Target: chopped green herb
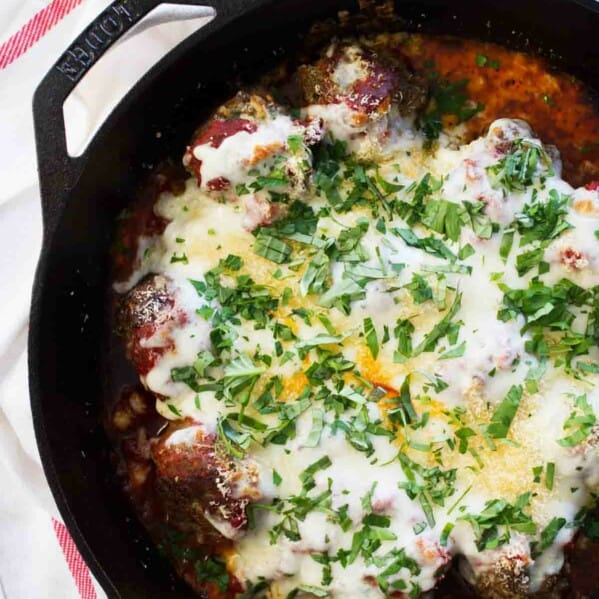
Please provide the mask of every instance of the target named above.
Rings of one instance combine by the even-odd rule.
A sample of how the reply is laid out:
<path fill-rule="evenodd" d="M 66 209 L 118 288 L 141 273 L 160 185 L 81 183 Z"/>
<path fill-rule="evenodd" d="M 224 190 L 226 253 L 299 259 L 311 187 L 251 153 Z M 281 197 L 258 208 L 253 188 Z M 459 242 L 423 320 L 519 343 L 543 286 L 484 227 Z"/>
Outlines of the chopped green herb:
<path fill-rule="evenodd" d="M 176 263 L 189 264 L 188 256 L 184 253 L 180 254 L 182 255 L 177 255 L 177 253 L 173 253 L 171 257 L 170 262 L 171 264 Z"/>
<path fill-rule="evenodd" d="M 300 585 L 287 594 L 287 599 L 294 599 L 301 593 L 302 595 L 307 594 L 316 597 L 321 598 L 329 596 L 329 591 L 325 589 L 310 585 Z"/>
<path fill-rule="evenodd" d="M 251 392 L 260 375 L 265 371 L 265 368 L 256 366 L 248 356 L 242 354 L 238 358 L 231 360 L 225 368 L 223 381 L 224 383 L 224 393 L 226 398 L 231 400 L 237 397 L 243 405 L 247 404 L 248 399 Z"/>
<path fill-rule="evenodd" d="M 506 230 L 503 235 L 502 238 L 499 251 L 500 256 L 505 263 L 511 250 L 513 244 L 514 236 L 514 230 Z"/>
<path fill-rule="evenodd" d="M 454 524 L 448 522 L 444 527 L 441 533 L 440 540 L 440 546 L 444 547 L 447 546 L 447 542 L 450 534 L 454 527 Z"/>
<path fill-rule="evenodd" d="M 417 419 L 417 414 L 415 410 L 411 399 L 410 384 L 410 375 L 407 375 L 401 385 L 399 395 L 393 398 L 389 401 L 389 405 L 396 405 L 387 409 L 387 418 L 393 423 L 398 423 L 403 426 L 415 422 Z"/>
<path fill-rule="evenodd" d="M 444 352 L 439 356 L 439 360 L 452 359 L 452 358 L 463 357 L 466 346 L 466 342 L 464 341 L 456 346 Z"/>
<path fill-rule="evenodd" d="M 569 196 L 560 193 L 553 189 L 549 193 L 549 198 L 545 201 L 534 201 L 525 205 L 523 211 L 516 216 L 515 226 L 521 235 L 520 246 L 526 245 L 534 241 L 539 241 L 545 244 L 550 240 L 558 237 L 565 231 L 571 229 L 572 225 L 565 220 L 568 213 Z"/>
<path fill-rule="evenodd" d="M 246 452 L 249 447 L 251 440 L 251 434 L 248 432 L 243 432 L 238 430 L 231 419 L 221 417 L 217 424 L 218 437 L 224 448 L 227 453 L 240 459 L 244 457 Z"/>
<path fill-rule="evenodd" d="M 328 468 L 333 464 L 328 456 L 324 456 L 318 460 L 310 465 L 300 473 L 299 478 L 303 485 L 304 489 L 309 489 L 313 488 L 315 484 L 314 479 L 314 475 L 318 472 Z"/>
<path fill-rule="evenodd" d="M 533 184 L 539 165 L 543 165 L 548 172 L 552 172 L 550 159 L 540 145 L 524 139 L 518 139 L 513 142 L 512 148 L 509 153 L 495 164 L 486 168 L 494 187 L 502 188 L 509 192 L 523 191 L 529 186 Z"/>
<path fill-rule="evenodd" d="M 465 209 L 462 205 L 444 200 L 430 200 L 426 206 L 424 212 L 422 219 L 422 223 L 431 229 L 447 237 L 453 241 L 458 241 L 461 229 L 464 223 Z"/>
<path fill-rule="evenodd" d="M 174 382 L 182 382 L 186 384 L 194 391 L 199 391 L 199 386 L 197 380 L 198 374 L 193 366 L 186 366 L 184 367 L 179 367 L 171 369 L 171 380 Z"/>
<path fill-rule="evenodd" d="M 352 279 L 342 278 L 320 297 L 318 304 L 323 307 L 336 307 L 346 314 L 350 314 L 350 302 L 365 297 L 365 292 L 362 285 L 359 284 Z"/>
<path fill-rule="evenodd" d="M 430 173 L 426 173 L 420 181 L 409 186 L 405 191 L 407 193 L 411 192 L 412 197 L 410 201 L 402 201 L 397 203 L 397 210 L 400 216 L 405 220 L 408 225 L 412 225 L 421 222 L 425 210 L 427 198 L 441 189 L 443 183 L 441 179 L 435 179 Z"/>
<path fill-rule="evenodd" d="M 303 295 L 323 293 L 328 283 L 330 275 L 330 260 L 324 251 L 320 250 L 309 263 L 302 277 L 300 284 L 300 290 Z"/>
<path fill-rule="evenodd" d="M 522 387 L 518 385 L 510 388 L 505 398 L 500 402 L 492 416 L 491 421 L 487 428 L 487 434 L 492 438 L 506 438 L 511 424 L 517 412 L 523 393 Z"/>
<path fill-rule="evenodd" d="M 416 273 L 413 273 L 411 282 L 404 287 L 409 290 L 413 299 L 416 304 L 420 304 L 433 299 L 433 292 L 431 287 L 424 277 Z"/>
<path fill-rule="evenodd" d="M 171 403 L 167 403 L 167 405 L 170 411 L 176 416 L 180 418 L 183 416 L 179 409 L 172 404 Z"/>
<path fill-rule="evenodd" d="M 408 320 L 399 319 L 394 329 L 394 335 L 397 340 L 398 344 L 397 352 L 402 356 L 406 358 L 412 356 L 412 338 L 411 336 L 414 331 L 414 325 Z"/>
<path fill-rule="evenodd" d="M 556 463 L 552 462 L 547 463 L 545 478 L 545 485 L 547 489 L 551 491 L 553 489 L 555 473 L 555 464 Z"/>
<path fill-rule="evenodd" d="M 539 555 L 552 545 L 561 529 L 566 525 L 566 519 L 559 517 L 554 517 L 541 532 L 540 539 L 540 544 L 535 548 L 534 555 Z"/>
<path fill-rule="evenodd" d="M 577 396 L 574 403 L 575 408 L 563 425 L 564 430 L 570 433 L 566 436 L 557 442 L 564 447 L 574 447 L 584 441 L 590 434 L 596 423 L 596 418 L 592 406 L 589 404 L 586 395 Z"/>
<path fill-rule="evenodd" d="M 409 246 L 418 248 L 434 256 L 442 259 L 446 259 L 452 261 L 456 261 L 457 257 L 442 241 L 434 237 L 420 238 L 410 229 L 403 229 L 393 228 L 392 232 L 402 238 L 405 243 Z"/>
<path fill-rule="evenodd" d="M 464 260 L 471 256 L 475 254 L 475 251 L 473 246 L 469 243 L 468 243 L 460 249 L 458 253 L 458 259 L 463 260 Z"/>
<path fill-rule="evenodd" d="M 434 351 L 438 341 L 444 337 L 449 333 L 452 326 L 452 321 L 459 310 L 461 306 L 461 294 L 457 293 L 451 306 L 445 315 L 429 332 L 425 334 L 423 339 L 419 345 L 413 350 L 412 355 L 416 356 L 422 353 Z"/>
<path fill-rule="evenodd" d="M 363 325 L 364 329 L 364 333 L 366 340 L 367 345 L 373 358 L 376 359 L 379 353 L 379 346 L 377 334 L 375 327 L 371 318 L 365 318 Z"/>
<path fill-rule="evenodd" d="M 418 535 L 425 530 L 428 526 L 426 522 L 422 521 L 421 522 L 417 522 L 413 527 L 413 532 L 414 530 L 415 535 Z"/>
<path fill-rule="evenodd" d="M 529 506 L 531 493 L 523 493 L 518 498 L 513 506 L 504 499 L 495 499 L 487 501 L 482 511 L 478 514 L 467 514 L 459 517 L 458 520 L 463 520 L 470 523 L 475 533 L 477 547 L 479 551 L 495 548 L 510 541 L 510 531 L 514 531 L 529 535 L 535 534 L 537 529 L 536 525 L 529 515 L 524 512 L 525 508 Z"/>
<path fill-rule="evenodd" d="M 269 235 L 261 231 L 256 238 L 254 245 L 254 250 L 257 255 L 272 261 L 278 264 L 288 262 L 291 255 L 292 250 L 291 246 L 277 238 Z"/>
<path fill-rule="evenodd" d="M 518 255 L 516 259 L 516 268 L 519 276 L 522 276 L 540 264 L 543 258 L 545 249 L 541 247 Z"/>
<path fill-rule="evenodd" d="M 321 435 L 323 428 L 323 411 L 319 409 L 314 409 L 312 412 L 312 427 L 310 432 L 303 445 L 306 447 L 315 447 L 319 444 Z"/>

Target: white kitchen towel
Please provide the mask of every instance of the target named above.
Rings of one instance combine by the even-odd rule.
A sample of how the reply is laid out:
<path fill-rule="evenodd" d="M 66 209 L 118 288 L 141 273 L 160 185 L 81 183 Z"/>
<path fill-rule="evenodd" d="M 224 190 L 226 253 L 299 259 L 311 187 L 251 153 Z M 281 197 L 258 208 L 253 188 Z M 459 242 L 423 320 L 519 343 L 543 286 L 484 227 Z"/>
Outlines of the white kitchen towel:
<path fill-rule="evenodd" d="M 106 596 L 91 576 L 61 521 L 43 473 L 34 437 L 28 395 L 26 345 L 30 296 L 34 272 L 41 244 L 41 217 L 31 107 L 33 92 L 43 76 L 73 40 L 111 2 L 103 0 L 1 0 L 0 6 L 0 405 L 0 599 L 96 599 Z M 118 99 L 152 64 L 185 37 L 209 20 L 208 9 L 178 12 L 171 6 L 163 6 L 144 21 L 145 25 L 176 18 L 180 20 L 150 28 L 138 27 L 138 33 L 110 51 L 90 73 L 68 100 L 66 114 L 69 130 L 69 148 L 78 153 Z"/>

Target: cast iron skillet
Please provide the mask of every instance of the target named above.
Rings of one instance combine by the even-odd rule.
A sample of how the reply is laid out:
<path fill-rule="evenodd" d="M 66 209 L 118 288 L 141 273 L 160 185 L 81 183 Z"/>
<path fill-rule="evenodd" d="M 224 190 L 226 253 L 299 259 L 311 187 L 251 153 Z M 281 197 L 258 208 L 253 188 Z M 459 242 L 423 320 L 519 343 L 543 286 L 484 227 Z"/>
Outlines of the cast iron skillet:
<path fill-rule="evenodd" d="M 240 77 L 251 80 L 302 42 L 302 33 L 311 22 L 345 9 L 356 10 L 355 0 L 175 0 L 181 4 L 199 4 L 216 8 L 216 18 L 168 54 L 125 97 L 81 157 L 74 159 L 67 155 L 62 108 L 65 98 L 108 47 L 162 0 L 117 0 L 84 31 L 44 78 L 34 96 L 34 114 L 44 225 L 44 240 L 33 291 L 29 345 L 30 394 L 37 439 L 47 478 L 63 517 L 81 553 L 110 597 L 141 598 L 190 597 L 189 589 L 176 580 L 167 564 L 150 544 L 115 482 L 107 442 L 99 417 L 103 400 L 115 393 L 119 373 L 114 374 L 107 338 L 106 294 L 109 287 L 109 247 L 116 214 L 130 201 L 146 167 L 168 156 L 179 158 L 191 133 L 216 105 L 233 92 Z M 599 4 L 589 0 L 397 0 L 397 13 L 406 18 L 406 29 L 476 38 L 541 53 L 594 88 L 599 90 Z"/>

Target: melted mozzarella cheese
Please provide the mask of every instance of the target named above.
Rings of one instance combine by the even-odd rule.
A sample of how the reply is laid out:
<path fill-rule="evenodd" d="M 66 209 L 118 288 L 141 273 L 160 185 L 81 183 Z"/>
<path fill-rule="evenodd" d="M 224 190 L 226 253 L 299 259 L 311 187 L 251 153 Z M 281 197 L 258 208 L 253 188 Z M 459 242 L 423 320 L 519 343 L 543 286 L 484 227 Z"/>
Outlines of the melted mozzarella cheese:
<path fill-rule="evenodd" d="M 531 335 L 522 332 L 522 317 L 504 322 L 496 317 L 504 296 L 499 284 L 525 289 L 534 274 L 517 275 L 518 233 L 506 261 L 499 256 L 501 233 L 531 201 L 547 202 L 551 190 L 573 195 L 565 217 L 573 227 L 551 242 L 544 253 L 549 268 L 539 279 L 551 286 L 564 277 L 587 289 L 599 283 L 599 243 L 593 233 L 599 228 L 598 192 L 572 189 L 560 177 L 559 158 L 544 173 L 544 182 L 510 194 L 494 187 L 486 169 L 501 158 L 498 144 L 522 138 L 540 146 L 525 122 L 503 119 L 492 124 L 488 135 L 456 149 L 441 148 L 435 153 L 421 152 L 422 139 L 410 128 L 405 139 L 386 147 L 378 172 L 404 186 L 396 195 L 404 199 L 405 189 L 428 173 L 443 183 L 436 196 L 454 203 L 485 203 L 484 213 L 500 229 L 488 239 L 478 238 L 469 227 L 462 227 L 458 243 L 445 242 L 455 252 L 470 242 L 475 252 L 460 262 L 471 271 L 445 272 L 446 260 L 409 245 L 392 231 L 407 224 L 396 216 L 381 232 L 372 221 L 361 243 L 369 258 L 362 265 L 375 269 L 385 264 L 387 274 L 366 284 L 364 297 L 352 303 L 349 315 L 335 308 L 321 309 L 316 296 L 302 296 L 299 282 L 311 255 L 300 245 L 296 263 L 276 265 L 253 253 L 254 237 L 243 229 L 241 205 L 204 193 L 190 180 L 183 195 L 162 194 L 155 211 L 170 222 L 162 236 L 146 241 L 151 248 L 130 285 L 145 272 L 161 272 L 174 279 L 191 320 L 174 335 L 174 349 L 166 354 L 145 378 L 147 387 L 168 399 L 157 404 L 165 418 L 176 418 L 169 405 L 215 434 L 219 418 L 238 409 L 217 398 L 213 391 L 191 392 L 184 383 L 171 380 L 171 369 L 192 364 L 198 352 L 210 348 L 210 325 L 195 312 L 206 304 L 188 280 L 204 281 L 206 273 L 231 253 L 243 257 L 245 272 L 276 295 L 288 287 L 292 292 L 288 306 L 276 312 L 303 343 L 328 332 L 316 317 L 309 323 L 291 314 L 291 308 L 308 308 L 327 315 L 333 328 L 343 335 L 339 350 L 371 384 L 398 390 L 410 373 L 414 410 L 429 419 L 418 429 L 397 432 L 397 437 L 371 434 L 371 454 L 352 447 L 337 420 L 356 418 L 365 405 L 369 423 L 385 428 L 386 408 L 354 390 L 356 402 L 340 416 L 325 410 L 323 430 L 316 444 L 312 437 L 316 408 L 315 402 L 295 419 L 295 435 L 284 444 L 252 445 L 249 454 L 259 466 L 262 503 L 268 507 L 275 497 L 282 501 L 302 494 L 302 472 L 327 456 L 331 465 L 316 472 L 310 498 L 330 491 L 330 504 L 296 519 L 297 536 L 281 534 L 272 541 L 281 514 L 268 508 L 254 510 L 255 524 L 236 544 L 227 565 L 241 582 L 269 580 L 272 597 L 283 597 L 300 586 L 325 587 L 331 597 L 384 597 L 377 580 L 390 564 L 368 560 L 361 554 L 345 566 L 338 560 L 331 562 L 330 581 L 323 583 L 323 566 L 313 556 L 334 556 L 350 548 L 367 515 L 373 512 L 389 519 L 378 556 L 399 548 L 419 566 L 411 571 L 404 563 L 383 576 L 397 588 L 430 590 L 453 555 L 464 555 L 475 580 L 503 556 L 519 556 L 530 572 L 532 590 L 562 566 L 564 545 L 572 539 L 575 529 L 564 527 L 540 558 L 531 557 L 531 541 L 539 536 L 516 533 L 497 549 L 478 550 L 473 526 L 459 516 L 481 513 L 487 501 L 501 498 L 511 502 L 531 490 L 530 512 L 539 532 L 556 517 L 570 522 L 590 498 L 587 482 L 599 480 L 599 460 L 595 448 L 585 451 L 558 445 L 576 397 L 585 394 L 595 414 L 599 414 L 597 374 L 577 380 L 549 362 L 536 391 L 525 386 L 530 370 L 539 367 L 539 360 L 526 350 Z M 400 318 L 414 325 L 413 346 L 420 344 L 459 294 L 462 302 L 454 320 L 461 322 L 454 343 L 443 339 L 434 350 L 398 360 L 395 341 L 383 344 L 374 360 L 362 335 L 364 319 L 371 318 L 380 340 L 385 326 L 392 330 Z M 454 491 L 443 502 L 433 503 L 428 515 L 422 502 L 405 491 L 411 479 L 397 456 L 400 451 L 427 468 L 455 469 Z M 311 358 L 294 355 L 286 362 L 275 359 L 254 391 L 260 394 L 270 377 L 280 376 L 285 389 L 280 397 L 293 406 L 307 383 L 304 372 Z M 512 386 L 523 386 L 523 398 L 510 427 L 509 442 L 498 438 L 492 444 L 480 433 Z M 214 178 L 226 171 L 229 179 L 243 181 L 242 174 L 231 175 L 248 153 L 249 135 L 239 134 L 222 142 L 223 164 L 210 154 L 198 156 Z M 256 329 L 250 320 L 237 325 L 231 355 L 275 354 L 277 341 L 270 328 Z M 323 117 L 328 130 L 344 139 L 356 132 L 346 106 L 310 107 L 309 115 Z M 332 238 L 371 213 L 363 206 L 348 213 L 319 218 L 318 232 Z M 446 298 L 445 308 L 432 301 L 417 303 L 406 288 L 415 275 L 425 278 L 434 293 Z M 554 486 L 533 482 L 533 467 L 555 464 Z M 457 428 L 472 431 L 468 452 L 452 447 Z M 341 65 L 335 77 L 344 82 L 360 76 Z M 277 416 L 249 411 L 273 428 L 279 423 Z M 293 126 L 282 120 L 274 137 L 288 136 Z M 302 200 L 316 208 L 323 205 L 323 197 L 306 195 Z M 333 267 L 333 284 L 343 280 L 344 263 Z M 345 529 L 335 520 L 341 509 L 352 523 Z M 442 354 L 463 344 L 463 352 L 444 360 Z M 568 247 L 581 254 L 579 259 L 563 260 Z M 412 230 L 421 238 L 431 233 L 418 224 Z M 444 380 L 444 388 L 433 390 L 431 380 Z M 171 261 L 183 251 L 188 263 Z M 590 349 L 590 361 L 599 359 L 597 348 Z M 281 476 L 279 484 L 273 484 L 273 472 Z M 448 522 L 454 527 L 443 537 Z M 222 366 L 213 375 L 222 376 Z"/>
<path fill-rule="evenodd" d="M 276 115 L 275 117 L 259 123 L 254 132 L 241 131 L 223 140 L 217 148 L 207 142 L 193 147 L 193 155 L 195 159 L 201 161 L 202 180 L 208 181 L 222 177 L 228 180 L 234 185 L 248 181 L 248 171 L 255 166 L 262 166 L 263 158 L 278 154 L 286 145 L 290 135 L 302 133 L 302 128 L 297 126 L 291 118 L 285 115 Z"/>

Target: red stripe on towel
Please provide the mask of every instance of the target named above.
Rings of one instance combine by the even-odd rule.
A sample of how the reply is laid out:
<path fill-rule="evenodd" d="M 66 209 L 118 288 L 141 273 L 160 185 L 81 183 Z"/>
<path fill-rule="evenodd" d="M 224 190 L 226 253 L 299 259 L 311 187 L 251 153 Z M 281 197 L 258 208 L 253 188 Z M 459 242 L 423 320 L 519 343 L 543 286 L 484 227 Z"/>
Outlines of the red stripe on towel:
<path fill-rule="evenodd" d="M 19 31 L 14 34 L 0 46 L 0 70 L 5 68 L 22 55 L 42 37 L 59 21 L 77 6 L 83 2 L 83 0 L 52 0 L 52 2 L 33 16 Z"/>
<path fill-rule="evenodd" d="M 52 522 L 56 536 L 65 557 L 68 566 L 79 592 L 81 599 L 97 599 L 96 591 L 93 585 L 89 569 L 77 549 L 65 525 L 53 518 Z"/>

